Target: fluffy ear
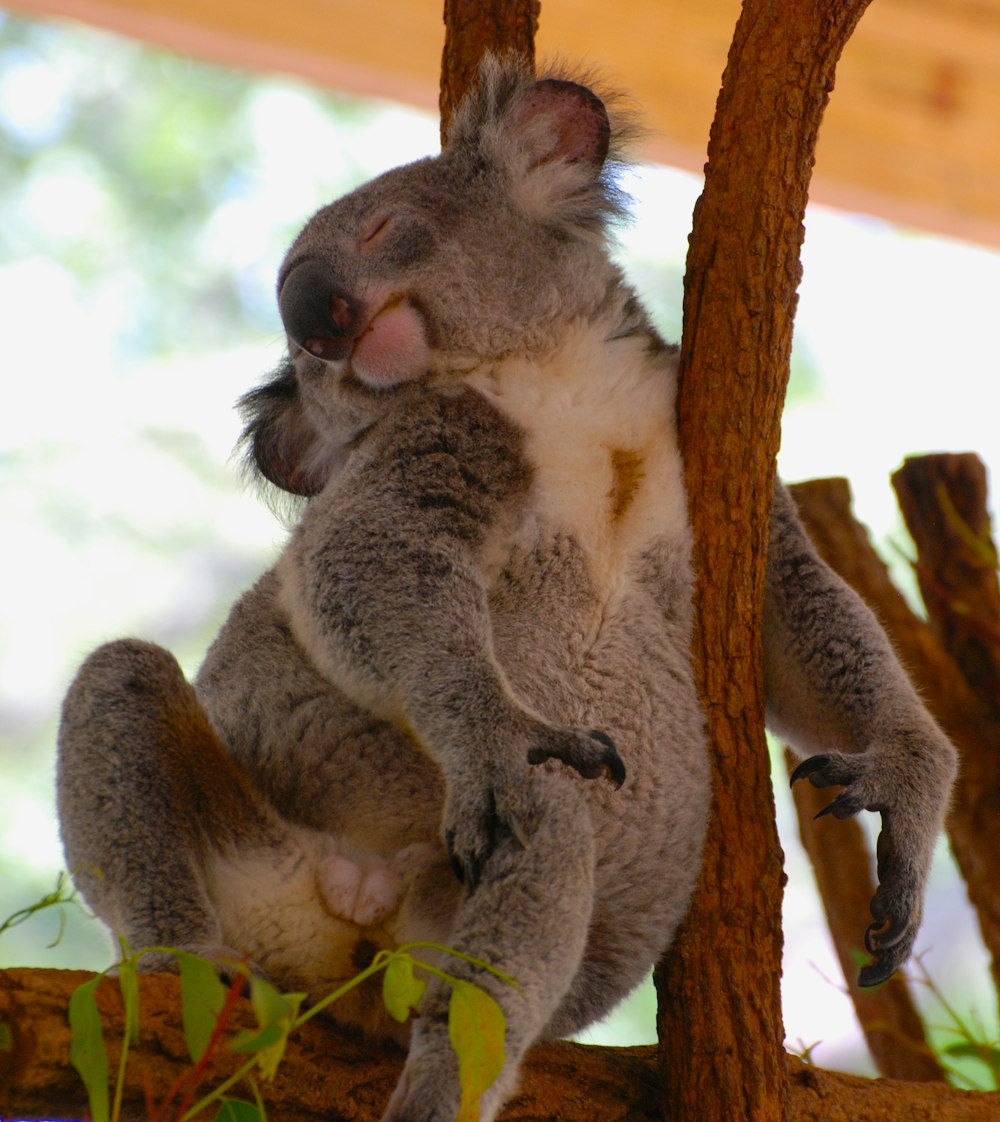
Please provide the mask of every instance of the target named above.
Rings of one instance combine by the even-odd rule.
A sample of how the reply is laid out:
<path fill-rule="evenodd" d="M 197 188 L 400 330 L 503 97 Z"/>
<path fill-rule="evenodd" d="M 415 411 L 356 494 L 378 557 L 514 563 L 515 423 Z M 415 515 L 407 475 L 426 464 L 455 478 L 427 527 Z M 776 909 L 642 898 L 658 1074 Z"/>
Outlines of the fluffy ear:
<path fill-rule="evenodd" d="M 509 127 L 515 135 L 519 134 L 522 146 L 532 169 L 553 161 L 583 162 L 596 171 L 602 168 L 610 148 L 611 127 L 607 111 L 601 99 L 587 87 L 568 80 L 549 78 L 534 83 L 515 107 Z"/>
<path fill-rule="evenodd" d="M 256 472 L 284 491 L 301 496 L 309 497 L 319 493 L 326 482 L 328 465 L 323 454 L 323 441 L 306 414 L 292 366 L 288 363 L 279 368 L 272 380 L 247 394 L 240 400 L 239 406 L 246 422 L 241 441 L 246 447 L 246 462 L 252 472 Z"/>
<path fill-rule="evenodd" d="M 524 61 L 487 55 L 481 65 L 477 85 L 456 109 L 448 131 L 448 150 L 464 148 L 496 168 L 508 186 L 515 204 L 531 217 L 549 223 L 589 230 L 599 228 L 624 211 L 624 200 L 613 185 L 613 169 L 622 141 L 627 142 L 635 132 L 628 115 L 621 112 L 617 98 L 611 96 L 613 113 L 609 114 L 606 101 L 585 84 L 561 75 L 535 80 Z"/>

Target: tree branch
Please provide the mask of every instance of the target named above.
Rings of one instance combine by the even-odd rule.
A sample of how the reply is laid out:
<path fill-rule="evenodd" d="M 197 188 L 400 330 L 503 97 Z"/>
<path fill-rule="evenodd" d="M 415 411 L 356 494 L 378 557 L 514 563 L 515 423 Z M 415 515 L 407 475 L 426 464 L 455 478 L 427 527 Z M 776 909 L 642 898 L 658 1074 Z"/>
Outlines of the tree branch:
<path fill-rule="evenodd" d="M 958 741 L 962 762 L 949 822 L 952 845 L 978 917 L 982 936 L 991 957 L 991 969 L 995 987 L 1000 993 L 1000 893 L 995 875 L 1000 859 L 1000 589 L 997 582 L 996 551 L 991 535 L 985 467 L 974 454 L 926 456 L 908 459 L 892 479 L 904 517 L 917 547 L 917 577 L 930 617 L 930 628 L 954 660 L 975 698 L 976 733 Z"/>
<path fill-rule="evenodd" d="M 442 144 L 451 113 L 474 82 L 480 60 L 485 52 L 517 53 L 533 65 L 535 57 L 534 41 L 540 13 L 540 0 L 444 0 L 445 43 L 443 51 L 440 100 Z"/>
<path fill-rule="evenodd" d="M 76 970 L 0 970 L 0 1023 L 14 1027 L 14 1050 L 0 1053 L 0 1118 L 78 1120 L 87 1106 L 83 1087 L 70 1065 L 66 1010 L 71 992 L 93 975 Z M 558 1117 L 559 1122 L 652 1122 L 660 1117 L 661 1079 L 655 1047 L 601 1048 L 558 1042 L 533 1049 L 525 1066 L 521 1092 L 501 1115 L 503 1122 L 537 1122 Z M 317 1018 L 293 1036 L 275 1081 L 263 1087 L 271 1116 L 285 1122 L 330 1122 L 337 1119 L 377 1122 L 403 1065 L 399 1050 L 363 1041 Z M 996 1122 L 998 1098 L 935 1085 L 874 1081 L 813 1068 L 792 1057 L 782 1057 L 790 1092 L 789 1118 L 794 1122 L 883 1122 L 887 1118 L 906 1118 L 908 1122 Z M 140 1062 L 129 1065 L 123 1122 L 140 1122 L 147 1117 L 143 1086 L 160 1098 L 188 1064 L 181 1028 L 179 980 L 169 975 L 140 976 L 142 1037 Z M 113 1070 L 121 1043 L 121 1003 L 116 980 L 110 979 L 97 990 Z M 244 1000 L 233 1027 L 251 1027 L 253 1019 Z M 231 1064 L 213 1069 L 221 1077 Z"/>

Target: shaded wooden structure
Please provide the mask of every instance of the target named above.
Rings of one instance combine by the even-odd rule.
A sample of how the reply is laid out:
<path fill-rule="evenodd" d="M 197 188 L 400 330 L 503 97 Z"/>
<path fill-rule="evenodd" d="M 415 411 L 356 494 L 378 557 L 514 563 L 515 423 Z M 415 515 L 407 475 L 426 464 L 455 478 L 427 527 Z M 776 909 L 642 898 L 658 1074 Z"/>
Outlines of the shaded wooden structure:
<path fill-rule="evenodd" d="M 812 190 L 815 200 L 880 215 L 899 221 L 1000 246 L 1000 0 L 879 0 L 865 15 L 844 54 L 838 72 L 838 88 L 823 126 Z M 334 88 L 394 98 L 433 108 L 437 103 L 443 29 L 441 0 L 172 0 L 12 0 L 17 11 L 74 18 L 206 58 L 261 69 L 293 73 Z M 648 155 L 663 162 L 700 172 L 739 0 L 627 0 L 611 6 L 602 0 L 546 0 L 537 38 L 540 58 L 556 53 L 596 64 L 635 95 L 653 131 Z"/>

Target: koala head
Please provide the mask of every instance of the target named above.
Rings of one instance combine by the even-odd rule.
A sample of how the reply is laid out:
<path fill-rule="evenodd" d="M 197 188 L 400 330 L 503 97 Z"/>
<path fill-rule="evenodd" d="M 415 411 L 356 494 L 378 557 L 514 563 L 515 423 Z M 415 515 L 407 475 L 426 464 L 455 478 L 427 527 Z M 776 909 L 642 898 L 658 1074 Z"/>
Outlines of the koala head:
<path fill-rule="evenodd" d="M 244 398 L 250 460 L 267 479 L 287 491 L 308 496 L 321 490 L 340 448 L 402 392 L 429 378 L 441 381 L 507 356 L 531 356 L 555 345 L 569 322 L 595 313 L 618 274 L 607 253 L 606 227 L 625 209 L 612 177 L 627 126 L 613 124 L 605 103 L 588 87 L 560 76 L 535 80 L 521 64 L 487 58 L 475 89 L 455 111 L 443 154 L 391 170 L 314 214 L 291 246 L 278 274 L 278 302 L 289 345 L 288 359 L 271 382 Z"/>

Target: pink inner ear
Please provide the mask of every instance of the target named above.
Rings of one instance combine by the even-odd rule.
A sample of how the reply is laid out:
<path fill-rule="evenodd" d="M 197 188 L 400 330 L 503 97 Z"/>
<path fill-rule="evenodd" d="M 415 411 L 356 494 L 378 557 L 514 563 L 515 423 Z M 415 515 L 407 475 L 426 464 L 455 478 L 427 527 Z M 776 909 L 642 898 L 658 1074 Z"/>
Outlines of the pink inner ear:
<path fill-rule="evenodd" d="M 589 89 L 576 83 L 555 79 L 545 79 L 537 82 L 520 107 L 518 115 L 522 123 L 541 115 L 549 116 L 555 137 L 554 146 L 535 161 L 535 166 L 555 159 L 582 160 L 600 168 L 607 156 L 610 142 L 610 126 L 606 110 L 601 100 Z"/>

